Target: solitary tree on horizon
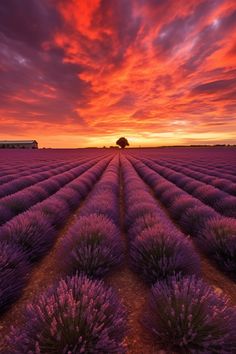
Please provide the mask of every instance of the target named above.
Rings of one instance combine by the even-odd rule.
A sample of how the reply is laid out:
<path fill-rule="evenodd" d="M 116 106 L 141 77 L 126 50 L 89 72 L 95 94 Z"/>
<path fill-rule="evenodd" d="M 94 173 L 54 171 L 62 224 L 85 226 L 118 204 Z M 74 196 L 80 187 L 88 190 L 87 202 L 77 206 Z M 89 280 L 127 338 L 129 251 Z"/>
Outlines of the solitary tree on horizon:
<path fill-rule="evenodd" d="M 123 149 L 127 146 L 129 146 L 128 140 L 124 137 L 120 137 L 116 142 L 116 145 L 118 145 Z"/>

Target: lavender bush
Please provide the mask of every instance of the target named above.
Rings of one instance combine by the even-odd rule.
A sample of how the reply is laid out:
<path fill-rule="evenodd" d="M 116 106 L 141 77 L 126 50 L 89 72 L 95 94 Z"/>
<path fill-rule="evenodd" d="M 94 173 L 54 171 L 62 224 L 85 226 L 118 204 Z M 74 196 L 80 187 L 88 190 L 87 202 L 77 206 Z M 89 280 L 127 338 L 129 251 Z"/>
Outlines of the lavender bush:
<path fill-rule="evenodd" d="M 81 216 L 73 227 L 69 231 L 63 241 L 59 252 L 65 260 L 61 268 L 68 274 L 73 274 L 77 272 L 85 274 L 88 276 L 96 278 L 100 278 L 104 276 L 112 269 L 120 264 L 122 260 L 123 252 L 117 227 L 113 223 L 113 222 L 106 217 L 101 215 L 92 214 L 88 216 Z"/>
<path fill-rule="evenodd" d="M 14 244 L 18 246 L 30 262 L 34 262 L 43 256 L 51 247 L 54 241 L 55 237 L 55 230 L 44 214 L 36 211 L 29 211 L 18 216 L 13 219 L 2 227 L 0 231 L 0 239 L 5 241 L 10 244 Z"/>
<path fill-rule="evenodd" d="M 224 199 L 227 195 L 226 193 L 212 186 L 203 184 L 202 185 L 194 191 L 194 195 L 198 198 L 206 203 L 215 207 L 215 203 L 219 200 Z"/>
<path fill-rule="evenodd" d="M 102 215 L 106 217 L 108 217 L 114 222 L 117 224 L 119 223 L 119 213 L 118 215 L 116 204 L 117 206 L 117 201 L 116 199 L 111 197 L 108 193 L 104 193 L 102 197 L 102 195 L 97 196 L 96 194 L 96 199 L 91 198 L 86 204 L 81 212 L 81 215 L 86 216 L 90 215 L 91 214 L 97 214 Z"/>
<path fill-rule="evenodd" d="M 236 279 L 236 220 L 231 218 L 221 217 L 216 217 L 209 220 L 205 225 L 204 229 L 201 230 L 198 236 L 199 242 L 201 247 L 210 257 L 215 259 L 217 263 L 224 271 L 229 272 Z"/>
<path fill-rule="evenodd" d="M 176 220 L 180 219 L 182 215 L 187 209 L 192 208 L 196 206 L 200 206 L 202 205 L 201 202 L 189 195 L 185 194 L 181 196 L 174 200 L 173 204 L 170 207 L 170 212 Z"/>
<path fill-rule="evenodd" d="M 0 225 L 4 224 L 5 222 L 13 217 L 13 213 L 10 209 L 10 208 L 6 206 L 0 205 Z"/>
<path fill-rule="evenodd" d="M 74 190 L 78 193 L 80 194 L 81 198 L 83 198 L 87 195 L 88 191 L 88 189 L 86 185 L 84 185 L 84 183 L 80 180 L 78 181 L 74 181 L 70 183 L 70 188 Z"/>
<path fill-rule="evenodd" d="M 161 221 L 157 213 L 148 213 L 144 215 L 136 219 L 136 220 L 133 226 L 129 229 L 128 234 L 130 241 L 132 241 L 142 233 L 145 229 L 150 228 L 156 225 L 158 225 L 162 223 L 162 219 Z"/>
<path fill-rule="evenodd" d="M 236 313 L 235 308 L 230 308 L 228 299 L 222 295 L 216 294 L 213 288 L 194 276 L 179 279 L 174 277 L 167 282 L 158 282 L 153 287 L 148 312 L 145 317 L 144 323 L 159 343 L 175 352 L 188 353 L 216 353 L 220 354 L 225 353 L 236 353 Z"/>
<path fill-rule="evenodd" d="M 143 200 L 143 202 L 139 204 L 134 204 L 129 207 L 126 217 L 126 225 L 128 228 L 135 224 L 137 218 L 139 218 L 151 213 L 155 214 L 156 211 L 157 213 L 157 208 L 155 203 L 150 201 L 147 201 Z"/>
<path fill-rule="evenodd" d="M 221 200 L 219 199 L 217 203 L 216 202 L 217 209 L 220 213 L 226 216 L 236 218 L 236 197 L 232 196 L 228 196 Z"/>
<path fill-rule="evenodd" d="M 204 205 L 200 206 L 196 206 L 188 208 L 184 211 L 179 221 L 179 222 L 181 226 L 185 231 L 187 233 L 191 234 L 192 236 L 196 236 L 201 229 L 204 228 L 205 223 L 211 218 L 216 216 L 217 214 L 213 209 Z"/>
<path fill-rule="evenodd" d="M 0 314 L 2 314 L 13 302 L 17 300 L 21 293 L 22 288 L 25 284 L 27 273 L 29 269 L 28 265 L 25 259 L 24 255 L 16 245 L 11 245 L 1 240 L 0 243 Z"/>
<path fill-rule="evenodd" d="M 191 194 L 198 188 L 202 186 L 202 183 L 196 180 L 189 178 L 189 182 L 185 184 L 184 189 L 186 191 Z"/>
<path fill-rule="evenodd" d="M 161 199 L 161 200 L 164 204 L 164 205 L 168 206 L 172 205 L 172 204 L 174 201 L 179 199 L 183 195 L 183 191 L 180 190 L 174 187 L 175 188 L 169 188 L 162 194 Z"/>
<path fill-rule="evenodd" d="M 59 284 L 48 292 L 43 294 L 31 304 L 27 308 L 24 328 L 14 328 L 8 337 L 8 341 L 11 354 L 49 353 L 69 353 L 73 354 L 86 353 L 117 353 L 121 354 L 125 352 L 121 342 L 125 334 L 125 312 L 111 288 L 106 287 L 101 281 L 92 281 L 85 277 L 74 276 L 60 281 Z"/>
<path fill-rule="evenodd" d="M 80 202 L 82 198 L 79 192 L 77 191 L 76 191 L 68 186 L 63 188 L 56 193 L 55 196 L 58 199 L 66 202 L 69 208 L 72 210 L 79 205 Z"/>
<path fill-rule="evenodd" d="M 66 221 L 70 214 L 70 210 L 65 200 L 60 199 L 55 195 L 36 205 L 34 209 L 45 215 L 45 216 L 55 228 L 60 228 Z"/>
<path fill-rule="evenodd" d="M 153 203 L 151 204 L 155 205 L 155 201 L 154 198 L 150 198 L 150 192 L 146 189 L 146 185 L 136 177 L 136 183 L 135 181 L 130 184 L 125 181 L 125 200 L 126 204 L 130 207 L 136 204 L 142 203 L 147 201 Z"/>
<path fill-rule="evenodd" d="M 35 197 L 33 193 L 28 189 L 25 189 L 25 190 L 18 192 L 9 196 L 8 196 L 1 201 L 4 206 L 8 207 L 11 211 L 13 215 L 16 215 L 26 210 L 34 203 Z"/>
<path fill-rule="evenodd" d="M 131 260 L 131 265 L 134 271 L 138 273 L 146 283 L 153 284 L 159 280 L 165 279 L 173 275 L 181 274 L 180 276 L 199 273 L 199 259 L 197 255 L 194 251 L 191 244 L 187 239 L 183 238 L 173 230 L 171 233 L 170 229 L 161 225 L 157 225 L 143 231 L 131 244 L 130 252 Z"/>

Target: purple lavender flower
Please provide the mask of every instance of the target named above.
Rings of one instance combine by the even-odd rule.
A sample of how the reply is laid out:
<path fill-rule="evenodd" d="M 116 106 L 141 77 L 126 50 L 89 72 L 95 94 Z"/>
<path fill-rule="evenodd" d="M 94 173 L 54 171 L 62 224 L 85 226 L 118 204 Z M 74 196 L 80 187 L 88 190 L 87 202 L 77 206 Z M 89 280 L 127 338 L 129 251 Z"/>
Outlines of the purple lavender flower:
<path fill-rule="evenodd" d="M 168 349 L 182 353 L 229 353 L 236 353 L 236 313 L 235 308 L 229 307 L 229 301 L 225 296 L 216 294 L 213 288 L 194 276 L 190 276 L 181 279 L 174 277 L 167 282 L 158 282 L 153 286 L 149 306 L 148 312 L 145 316 L 144 323 L 151 332 L 155 336 L 156 340 Z"/>
<path fill-rule="evenodd" d="M 184 187 L 184 190 L 191 194 L 198 188 L 202 186 L 202 183 L 196 180 L 189 178 L 189 183 L 186 183 Z"/>
<path fill-rule="evenodd" d="M 36 205 L 34 209 L 40 212 L 46 216 L 46 217 L 55 228 L 60 228 L 66 221 L 70 214 L 70 211 L 68 206 L 65 200 L 64 200 L 57 198 L 57 195 L 55 195 Z"/>
<path fill-rule="evenodd" d="M 203 185 L 199 187 L 194 191 L 194 195 L 201 200 L 210 205 L 213 205 L 214 208 L 216 202 L 219 200 L 223 199 L 228 195 L 224 192 L 212 186 L 203 184 Z"/>
<path fill-rule="evenodd" d="M 67 204 L 69 208 L 73 210 L 74 209 L 78 206 L 82 198 L 79 192 L 76 191 L 68 186 L 69 187 L 65 187 L 58 191 L 55 195 L 59 200 L 66 201 Z"/>
<path fill-rule="evenodd" d="M 29 211 L 18 216 L 14 218 L 9 222 L 2 227 L 0 231 L 0 239 L 5 241 L 10 244 L 14 244 L 18 246 L 28 259 L 30 262 L 34 262 L 43 256 L 51 247 L 54 241 L 55 237 L 55 230 L 44 214 L 36 211 Z"/>
<path fill-rule="evenodd" d="M 196 206 L 188 208 L 184 211 L 179 221 L 180 225 L 184 229 L 186 233 L 193 235 L 191 236 L 196 236 L 203 227 L 208 220 L 218 215 L 213 209 L 207 206 L 203 205 L 201 206 Z"/>
<path fill-rule="evenodd" d="M 109 218 L 114 222 L 117 224 L 119 223 L 119 214 L 116 206 L 118 202 L 114 196 L 111 196 L 110 193 L 106 195 L 106 191 L 104 195 L 100 197 L 92 198 L 85 204 L 81 213 L 82 216 L 86 216 L 92 214 L 97 214 L 102 215 Z"/>
<path fill-rule="evenodd" d="M 16 354 L 23 353 L 27 354 L 34 353 L 69 353 L 73 354 L 86 353 L 114 353 L 121 354 L 125 352 L 121 342 L 125 334 L 126 326 L 125 327 L 126 317 L 125 312 L 111 288 L 106 287 L 102 281 L 92 281 L 85 277 L 74 276 L 74 277 L 61 280 L 58 285 L 43 294 L 32 304 L 28 305 L 26 313 L 25 324 L 23 328 L 13 328 L 8 338 L 11 354 Z"/>
<path fill-rule="evenodd" d="M 73 274 L 77 272 L 85 274 L 90 277 L 99 278 L 103 277 L 112 269 L 120 265 L 123 257 L 123 251 L 117 227 L 107 217 L 100 215 L 93 214 L 88 216 L 81 216 L 73 227 L 69 231 L 63 241 L 59 252 L 65 260 L 62 267 L 67 274 Z"/>
<path fill-rule="evenodd" d="M 183 194 L 183 195 L 174 200 L 172 205 L 170 207 L 170 212 L 173 217 L 178 220 L 187 209 L 197 206 L 201 206 L 202 204 L 201 202 L 189 195 L 185 194 Z"/>
<path fill-rule="evenodd" d="M 155 185 L 154 190 L 155 190 L 155 194 L 159 197 L 167 190 L 172 186 L 172 183 L 169 182 L 163 179 L 163 181 Z"/>
<path fill-rule="evenodd" d="M 2 205 L 0 205 L 0 225 L 4 224 L 4 223 L 12 218 L 14 214 L 13 213 L 10 209 L 9 207 Z"/>
<path fill-rule="evenodd" d="M 60 184 L 55 180 L 49 179 L 44 181 L 43 181 L 38 184 L 38 186 L 42 187 L 48 194 L 51 194 L 55 192 L 60 188 Z"/>
<path fill-rule="evenodd" d="M 159 218 L 157 213 L 153 214 L 154 213 L 148 213 L 136 219 L 135 222 L 128 232 L 128 236 L 130 240 L 131 241 L 132 241 L 142 233 L 145 229 L 150 228 L 156 225 L 162 224 L 163 221 Z"/>
<path fill-rule="evenodd" d="M 6 197 L 1 201 L 2 205 L 5 206 L 10 209 L 13 215 L 16 215 L 28 209 L 35 201 L 35 196 L 30 190 L 26 189 L 22 191 L 21 191 Z"/>
<path fill-rule="evenodd" d="M 221 200 L 220 200 L 216 203 L 217 209 L 220 213 L 226 216 L 232 217 L 236 218 L 236 197 L 234 196 L 228 196 Z"/>
<path fill-rule="evenodd" d="M 209 220 L 205 225 L 204 229 L 201 230 L 198 236 L 198 238 L 201 248 L 211 257 L 215 259 L 219 267 L 225 271 L 230 273 L 235 279 L 236 275 L 236 220 L 231 218 L 221 217 L 216 217 Z"/>
<path fill-rule="evenodd" d="M 175 187 L 167 189 L 163 194 L 162 193 L 161 200 L 164 204 L 165 205 L 170 206 L 176 199 L 178 200 L 183 195 L 183 191 Z"/>
<path fill-rule="evenodd" d="M 135 223 L 136 219 L 141 217 L 147 214 L 153 213 L 153 214 L 157 213 L 157 207 L 154 201 L 144 201 L 141 203 L 135 204 L 130 206 L 127 213 L 126 218 L 126 225 L 128 228 L 132 226 Z"/>
<path fill-rule="evenodd" d="M 89 190 L 88 186 L 79 178 L 83 178 L 81 177 L 78 178 L 78 179 L 70 183 L 70 188 L 76 191 L 80 195 L 82 199 L 88 194 Z"/>
<path fill-rule="evenodd" d="M 21 293 L 21 291 L 25 284 L 26 280 L 27 272 L 29 271 L 29 267 L 25 259 L 24 255 L 17 246 L 13 244 L 11 245 L 1 240 L 0 243 L 0 314 L 2 314 L 13 302 L 17 300 Z"/>
<path fill-rule="evenodd" d="M 48 197 L 49 195 L 49 194 L 43 187 L 38 185 L 33 185 L 35 186 L 30 187 L 30 191 L 35 198 L 35 201 L 41 200 Z"/>
<path fill-rule="evenodd" d="M 214 181 L 214 186 L 227 192 L 235 196 L 236 194 L 236 183 L 230 182 L 229 180 L 221 178 L 215 178 Z"/>
<path fill-rule="evenodd" d="M 153 284 L 157 281 L 168 278 L 170 276 L 178 274 L 182 275 L 197 274 L 199 273 L 199 259 L 190 242 L 186 238 L 182 238 L 174 229 L 171 233 L 171 230 L 161 225 L 157 225 L 143 231 L 131 244 L 130 254 L 131 258 L 131 265 L 134 271 L 138 273 L 146 283 Z"/>

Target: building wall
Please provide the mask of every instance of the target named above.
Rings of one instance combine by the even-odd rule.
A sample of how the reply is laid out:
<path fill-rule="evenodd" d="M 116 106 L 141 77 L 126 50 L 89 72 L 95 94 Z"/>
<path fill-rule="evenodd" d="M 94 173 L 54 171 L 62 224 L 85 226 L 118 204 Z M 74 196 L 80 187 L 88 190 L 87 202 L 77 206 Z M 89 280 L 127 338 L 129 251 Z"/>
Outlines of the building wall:
<path fill-rule="evenodd" d="M 0 142 L 0 148 L 2 149 L 6 148 L 7 149 L 11 148 L 12 149 L 16 148 L 20 149 L 18 148 L 25 149 L 37 149 L 38 147 L 38 146 L 37 142 L 32 142 L 34 143 L 7 143 L 1 144 Z"/>

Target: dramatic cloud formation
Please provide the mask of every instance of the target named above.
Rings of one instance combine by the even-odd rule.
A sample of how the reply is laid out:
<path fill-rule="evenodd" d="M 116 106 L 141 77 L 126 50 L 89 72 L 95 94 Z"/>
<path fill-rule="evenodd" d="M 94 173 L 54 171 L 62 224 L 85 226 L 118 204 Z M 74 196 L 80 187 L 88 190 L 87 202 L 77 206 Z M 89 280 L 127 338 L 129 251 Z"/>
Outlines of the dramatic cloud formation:
<path fill-rule="evenodd" d="M 234 0 L 188 0 L 71 0 L 7 0 L 0 3 L 0 139 L 23 138 L 36 138 L 41 146 L 70 147 L 112 145 L 120 135 L 126 135 L 133 146 L 188 143 L 236 143 L 236 13 Z"/>

